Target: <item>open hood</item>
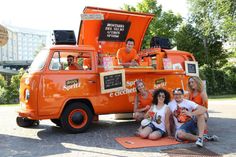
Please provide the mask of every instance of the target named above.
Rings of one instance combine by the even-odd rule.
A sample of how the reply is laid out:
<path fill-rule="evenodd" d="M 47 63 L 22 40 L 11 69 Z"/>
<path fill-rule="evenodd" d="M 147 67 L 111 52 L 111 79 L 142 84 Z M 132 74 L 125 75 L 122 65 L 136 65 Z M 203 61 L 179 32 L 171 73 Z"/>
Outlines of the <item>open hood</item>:
<path fill-rule="evenodd" d="M 134 47 L 138 52 L 141 48 L 142 42 L 146 31 L 154 15 L 152 14 L 146 14 L 142 13 L 132 12 L 117 10 L 108 9 L 93 7 L 86 7 L 83 12 L 84 17 L 81 21 L 80 29 L 79 31 L 77 45 L 90 45 L 94 46 L 96 50 L 103 54 L 108 54 L 112 55 L 116 54 L 118 49 L 125 46 L 125 40 L 132 37 L 135 41 L 135 45 Z"/>

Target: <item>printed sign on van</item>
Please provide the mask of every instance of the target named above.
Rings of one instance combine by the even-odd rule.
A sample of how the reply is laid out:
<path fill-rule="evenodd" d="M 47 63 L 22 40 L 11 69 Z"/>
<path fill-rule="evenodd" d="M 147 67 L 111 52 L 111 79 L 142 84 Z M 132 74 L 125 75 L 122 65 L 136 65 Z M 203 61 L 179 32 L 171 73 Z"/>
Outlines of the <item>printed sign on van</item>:
<path fill-rule="evenodd" d="M 156 80 L 155 81 L 154 88 L 157 89 L 158 88 L 162 88 L 166 86 L 167 82 L 166 83 L 165 78 L 160 78 Z"/>
<path fill-rule="evenodd" d="M 81 20 L 103 20 L 104 18 L 103 14 L 81 14 Z"/>
<path fill-rule="evenodd" d="M 115 91 L 122 90 L 125 88 L 125 71 L 123 70 L 113 70 L 115 71 L 104 72 L 100 73 L 101 92 L 102 93 L 107 93 Z"/>
<path fill-rule="evenodd" d="M 102 24 L 99 37 L 99 41 L 118 41 L 122 42 L 125 41 L 126 37 L 130 27 L 130 22 L 120 21 L 119 21 L 106 20 L 102 21 Z"/>
<path fill-rule="evenodd" d="M 63 89 L 67 91 L 69 91 L 71 89 L 79 88 L 80 87 L 80 83 L 79 79 L 71 79 L 73 80 L 68 80 L 66 81 L 64 86 Z"/>

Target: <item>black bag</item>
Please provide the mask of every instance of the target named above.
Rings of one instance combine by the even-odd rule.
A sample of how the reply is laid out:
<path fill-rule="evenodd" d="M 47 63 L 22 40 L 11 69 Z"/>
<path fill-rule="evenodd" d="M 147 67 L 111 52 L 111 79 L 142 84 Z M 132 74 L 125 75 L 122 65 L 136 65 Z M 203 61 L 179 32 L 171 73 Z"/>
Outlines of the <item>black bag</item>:
<path fill-rule="evenodd" d="M 171 44 L 169 39 L 167 38 L 156 37 L 152 37 L 150 44 L 150 47 L 153 48 L 159 47 L 165 49 L 171 49 Z"/>

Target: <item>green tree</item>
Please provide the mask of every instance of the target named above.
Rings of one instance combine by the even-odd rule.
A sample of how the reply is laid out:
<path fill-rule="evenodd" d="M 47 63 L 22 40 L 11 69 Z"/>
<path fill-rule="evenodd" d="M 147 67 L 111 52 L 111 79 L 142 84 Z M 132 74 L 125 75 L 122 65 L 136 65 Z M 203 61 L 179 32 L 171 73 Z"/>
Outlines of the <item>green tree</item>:
<path fill-rule="evenodd" d="M 204 59 L 204 46 L 202 40 L 199 36 L 199 31 L 190 24 L 184 24 L 180 27 L 179 31 L 176 35 L 176 40 L 177 48 L 181 50 L 193 53 L 200 66 L 204 65 L 205 63 L 203 57 Z"/>
<path fill-rule="evenodd" d="M 162 10 L 162 6 L 158 4 L 156 0 L 143 0 L 142 2 L 138 3 L 136 7 L 125 4 L 123 8 L 122 7 L 123 10 L 139 12 L 144 13 L 149 13 L 154 14 L 154 17 L 151 23 L 150 24 L 148 29 L 144 38 L 142 47 L 144 48 L 148 48 L 150 46 L 150 42 L 151 38 L 155 36 L 164 37 L 168 38 L 172 40 L 173 45 L 175 45 L 175 34 L 176 36 L 178 26 L 182 23 L 182 18 L 180 15 L 176 15 L 171 11 L 166 12 Z"/>
<path fill-rule="evenodd" d="M 6 89 L 6 95 L 7 103 L 18 103 L 19 101 L 19 92 L 20 84 L 20 80 L 24 73 L 25 72 L 23 68 L 21 69 L 20 69 L 18 74 L 16 75 L 14 75 L 11 77 L 10 86 L 9 85 Z"/>
<path fill-rule="evenodd" d="M 227 55 L 222 55 L 224 56 L 218 55 L 225 53 L 225 51 L 218 49 L 222 43 L 227 41 L 228 40 L 236 40 L 236 35 L 235 37 L 236 31 L 236 12 L 235 14 L 236 8 L 236 1 L 234 0 L 207 0 L 209 1 L 198 0 L 192 1 L 188 0 L 188 1 L 190 5 L 191 16 L 190 21 L 192 25 L 200 31 L 199 35 L 200 35 L 204 45 L 204 51 L 206 55 L 205 59 L 208 64 L 214 65 L 211 60 L 211 56 L 216 55 L 220 56 L 220 58 L 225 59 L 221 57 L 227 57 Z M 219 46 L 214 49 L 219 52 L 217 53 L 211 53 L 215 51 L 210 52 L 211 46 L 215 44 L 217 46 Z M 217 61 L 219 60 L 213 59 L 213 61 Z"/>
<path fill-rule="evenodd" d="M 210 32 L 212 27 L 216 27 L 215 28 L 220 35 L 224 37 L 233 37 L 235 41 L 236 33 L 236 1 L 234 0 L 211 0 L 205 1 L 201 0 L 197 0 L 191 1 L 193 0 L 188 0 L 190 7 L 192 18 L 197 24 L 200 28 L 204 28 L 205 35 L 206 35 Z"/>
<path fill-rule="evenodd" d="M 223 43 L 230 39 L 229 37 L 234 37 L 235 41 L 235 30 L 236 32 L 235 18 L 236 0 L 211 0 L 207 1 L 199 0 L 193 0 L 195 1 L 188 0 L 190 7 L 190 17 L 186 24 L 182 25 L 179 30 L 176 36 L 178 50 L 179 49 L 187 51 L 192 52 L 199 63 L 200 67 L 200 74 L 201 78 L 206 80 L 207 84 L 207 92 L 212 95 L 221 94 L 231 93 L 235 93 L 235 88 L 234 84 L 236 80 L 234 72 L 236 68 L 231 65 L 227 66 L 228 65 L 227 58 L 235 55 L 227 52 L 223 48 Z"/>
<path fill-rule="evenodd" d="M 0 87 L 5 87 L 7 83 L 4 77 L 0 74 Z"/>
<path fill-rule="evenodd" d="M 6 86 L 7 82 L 6 81 L 2 75 L 0 75 L 0 104 L 4 104 L 6 101 Z"/>

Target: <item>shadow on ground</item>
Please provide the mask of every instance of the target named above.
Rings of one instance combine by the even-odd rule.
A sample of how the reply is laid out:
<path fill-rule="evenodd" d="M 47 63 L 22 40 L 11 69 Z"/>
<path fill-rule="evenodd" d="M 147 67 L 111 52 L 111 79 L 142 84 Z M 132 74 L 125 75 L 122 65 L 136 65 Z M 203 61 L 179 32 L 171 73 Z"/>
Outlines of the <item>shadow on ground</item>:
<path fill-rule="evenodd" d="M 125 149 L 114 140 L 116 137 L 120 137 L 133 136 L 136 129 L 138 128 L 139 124 L 133 121 L 116 122 L 114 121 L 100 121 L 98 122 L 94 122 L 93 124 L 87 132 L 79 134 L 68 134 L 64 132 L 61 128 L 51 125 L 41 125 L 33 129 L 36 130 L 36 138 L 29 138 L 4 134 L 0 134 L 0 138 L 2 142 L 0 144 L 0 148 L 1 156 L 43 156 L 60 154 L 65 153 L 70 153 L 71 151 L 88 152 L 95 153 L 99 155 L 119 156 L 110 150 L 119 151 L 152 152 L 156 152 L 160 151 L 164 149 L 175 148 L 185 148 L 194 146 L 194 143 L 160 147 L 153 147 L 138 149 Z M 210 134 L 217 134 L 220 138 L 220 142 L 209 142 L 205 143 L 205 146 L 216 153 L 223 154 L 236 153 L 236 148 L 235 144 L 236 138 L 235 134 L 236 126 L 236 119 L 211 118 L 208 123 L 209 127 Z"/>

